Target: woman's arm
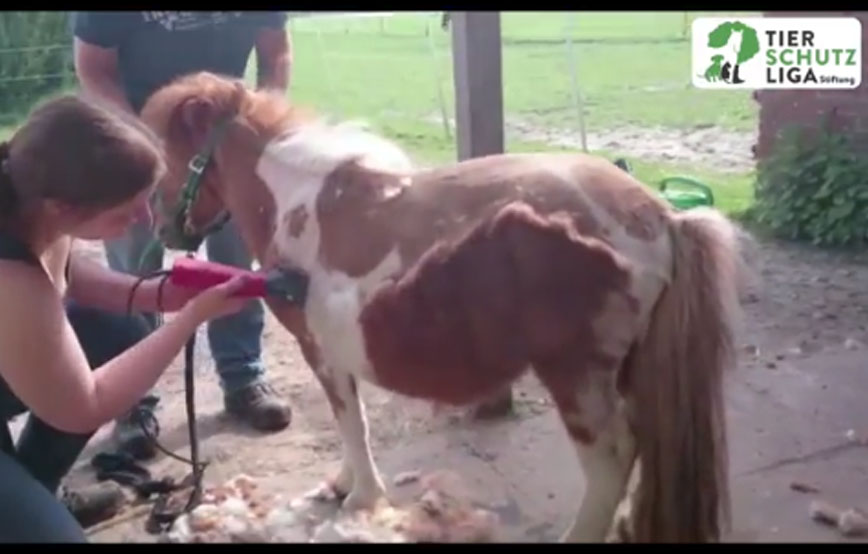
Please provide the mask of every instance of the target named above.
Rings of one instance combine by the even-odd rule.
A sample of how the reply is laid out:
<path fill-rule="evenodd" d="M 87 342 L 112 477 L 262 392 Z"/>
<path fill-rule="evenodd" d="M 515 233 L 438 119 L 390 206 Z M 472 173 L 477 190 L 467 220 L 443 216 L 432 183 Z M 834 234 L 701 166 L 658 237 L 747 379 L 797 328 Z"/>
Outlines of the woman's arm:
<path fill-rule="evenodd" d="M 138 278 L 134 276 L 113 270 L 72 251 L 70 255 L 70 280 L 67 295 L 82 305 L 119 313 L 126 313 L 129 297 Z M 161 279 L 148 279 L 136 288 L 132 306 L 134 312 L 173 312 L 181 309 L 198 291 L 175 286 L 168 282 L 164 284 L 161 298 L 158 290 Z"/>
<path fill-rule="evenodd" d="M 75 433 L 89 432 L 124 413 L 151 388 L 179 352 L 198 325 L 208 319 L 238 311 L 247 301 L 231 296 L 244 280 L 236 279 L 203 292 L 185 306 L 176 316 L 124 353 L 92 371 L 69 322 L 57 291 L 39 268 L 17 262 L 1 261 L 0 266 L 0 358 L 0 373 L 14 394 L 38 417 L 57 429 Z"/>

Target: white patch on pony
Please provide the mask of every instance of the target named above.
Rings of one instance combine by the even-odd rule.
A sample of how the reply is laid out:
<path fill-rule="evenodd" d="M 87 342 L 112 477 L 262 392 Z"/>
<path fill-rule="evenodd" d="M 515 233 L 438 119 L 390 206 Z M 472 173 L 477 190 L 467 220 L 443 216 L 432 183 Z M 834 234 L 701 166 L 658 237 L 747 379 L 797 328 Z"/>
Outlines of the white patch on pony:
<path fill-rule="evenodd" d="M 328 271 L 318 267 L 312 270 L 310 285 L 305 311 L 309 327 L 321 346 L 324 361 L 338 371 L 349 373 L 372 383 L 376 382 L 366 351 L 359 317 L 368 297 L 382 282 L 400 268 L 400 257 L 394 248 L 371 272 L 357 279 L 352 278 L 341 272 Z"/>
<path fill-rule="evenodd" d="M 315 215 L 316 200 L 324 185 L 325 179 L 341 164 L 355 158 L 366 168 L 388 171 L 410 171 L 413 165 L 406 154 L 395 144 L 363 129 L 360 124 L 351 122 L 334 125 L 317 122 L 302 127 L 291 133 L 276 138 L 267 145 L 257 164 L 256 172 L 271 193 L 275 203 L 277 227 L 273 241 L 281 260 L 304 270 L 312 270 L 317 263 L 320 239 L 319 223 Z M 312 216 L 300 237 L 291 237 L 284 225 L 284 215 L 303 204 Z M 407 185 L 406 178 L 400 184 Z"/>
<path fill-rule="evenodd" d="M 371 169 L 389 171 L 408 171 L 413 169 L 412 163 L 404 151 L 394 143 L 365 129 L 358 123 L 346 122 L 331 126 L 320 121 L 303 126 L 289 134 L 276 138 L 267 146 L 260 162 L 260 168 L 264 159 L 273 157 L 283 168 L 284 177 L 289 172 L 298 177 L 304 175 L 323 179 L 342 163 L 357 157 L 361 164 Z"/>
<path fill-rule="evenodd" d="M 382 281 L 400 268 L 400 258 L 397 251 L 392 251 L 370 273 L 355 279 L 342 272 L 326 269 L 318 258 L 321 238 L 320 223 L 316 215 L 316 201 L 329 174 L 346 161 L 357 159 L 361 165 L 374 170 L 405 172 L 413 168 L 406 154 L 395 144 L 363 129 L 357 123 L 328 124 L 317 122 L 277 138 L 267 145 L 258 163 L 256 171 L 270 191 L 274 199 L 278 224 L 273 241 L 280 261 L 308 272 L 311 279 L 305 311 L 309 326 L 322 352 L 324 362 L 336 371 L 354 375 L 369 382 L 373 380 L 358 319 L 367 297 Z M 285 214 L 303 204 L 311 215 L 301 235 L 293 238 L 286 228 Z M 402 179 L 401 186 L 409 185 L 408 179 Z M 398 194 L 398 190 L 386 194 Z"/>

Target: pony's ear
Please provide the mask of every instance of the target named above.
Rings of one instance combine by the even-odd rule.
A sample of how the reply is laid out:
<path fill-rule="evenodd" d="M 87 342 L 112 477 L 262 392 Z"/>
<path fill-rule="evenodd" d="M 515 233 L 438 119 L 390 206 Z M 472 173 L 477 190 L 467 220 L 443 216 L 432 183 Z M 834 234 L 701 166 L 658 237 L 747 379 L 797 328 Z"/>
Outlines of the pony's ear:
<path fill-rule="evenodd" d="M 190 97 L 182 102 L 178 107 L 176 113 L 176 122 L 195 149 L 199 149 L 207 139 L 209 133 L 216 122 L 217 114 L 216 106 L 208 100 L 200 97 Z"/>

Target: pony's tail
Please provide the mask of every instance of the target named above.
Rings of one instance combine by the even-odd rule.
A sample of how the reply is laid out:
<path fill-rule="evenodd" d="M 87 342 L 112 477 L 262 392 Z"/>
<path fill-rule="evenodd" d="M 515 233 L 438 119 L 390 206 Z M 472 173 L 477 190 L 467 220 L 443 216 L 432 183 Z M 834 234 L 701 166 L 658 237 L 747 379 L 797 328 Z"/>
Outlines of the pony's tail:
<path fill-rule="evenodd" d="M 639 542 L 717 542 L 729 524 L 728 456 L 723 387 L 724 372 L 734 361 L 734 346 L 742 265 L 738 246 L 739 230 L 723 216 L 711 209 L 697 209 L 673 215 L 672 237 L 674 254 L 672 279 L 655 306 L 648 330 L 630 357 L 629 373 L 641 477 L 633 507 L 632 538 Z"/>

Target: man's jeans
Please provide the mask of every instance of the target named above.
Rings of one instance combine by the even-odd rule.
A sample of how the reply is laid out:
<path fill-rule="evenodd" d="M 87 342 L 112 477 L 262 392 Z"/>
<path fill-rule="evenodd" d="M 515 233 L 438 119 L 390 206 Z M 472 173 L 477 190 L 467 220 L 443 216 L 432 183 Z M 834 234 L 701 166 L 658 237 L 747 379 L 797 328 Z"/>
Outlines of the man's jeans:
<path fill-rule="evenodd" d="M 264 309 L 260 300 L 251 303 L 242 311 L 229 316 L 210 321 L 207 326 L 209 344 L 224 393 L 230 394 L 243 388 L 262 378 L 264 374 L 264 367 L 261 358 L 261 337 L 264 325 Z M 150 243 L 154 240 L 153 234 L 146 225 L 136 224 L 121 238 L 105 242 L 108 265 L 115 270 L 137 275 L 144 275 L 163 268 L 164 250 L 160 245 Z M 251 258 L 231 220 L 219 231 L 206 238 L 207 257 L 212 261 L 247 269 L 251 267 Z M 156 328 L 156 317 L 152 314 L 147 315 L 152 328 Z M 141 258 L 147 252 L 147 258 Z"/>

